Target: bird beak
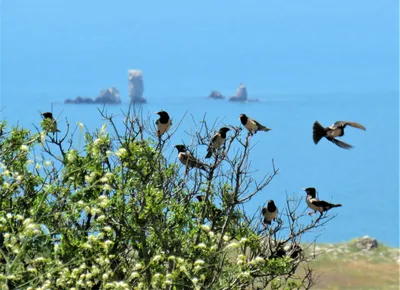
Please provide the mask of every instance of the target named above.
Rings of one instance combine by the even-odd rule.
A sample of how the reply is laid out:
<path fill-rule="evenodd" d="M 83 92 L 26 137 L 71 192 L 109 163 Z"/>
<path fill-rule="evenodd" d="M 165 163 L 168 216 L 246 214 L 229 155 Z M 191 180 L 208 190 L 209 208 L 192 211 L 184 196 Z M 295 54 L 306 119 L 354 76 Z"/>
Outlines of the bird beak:
<path fill-rule="evenodd" d="M 306 188 L 302 188 L 303 191 L 306 191 Z"/>
<path fill-rule="evenodd" d="M 155 112 L 154 114 L 159 114 L 159 112 Z"/>

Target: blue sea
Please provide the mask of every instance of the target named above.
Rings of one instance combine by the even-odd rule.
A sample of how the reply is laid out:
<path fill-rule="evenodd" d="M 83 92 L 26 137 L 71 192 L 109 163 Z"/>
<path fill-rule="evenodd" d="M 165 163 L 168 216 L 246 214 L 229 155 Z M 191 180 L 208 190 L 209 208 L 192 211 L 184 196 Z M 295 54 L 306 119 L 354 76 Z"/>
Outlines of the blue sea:
<path fill-rule="evenodd" d="M 0 57 L 0 117 L 14 125 L 18 124 L 32 129 L 40 123 L 40 112 L 52 111 L 59 122 L 59 129 L 65 131 L 65 117 L 72 125 L 82 121 L 91 131 L 104 123 L 95 105 L 64 105 L 63 100 L 77 96 L 96 97 L 103 88 L 117 87 L 121 94 L 122 105 L 105 107 L 109 113 L 115 113 L 120 123 L 129 106 L 127 76 L 128 69 L 142 69 L 147 103 L 141 107 L 143 115 L 153 121 L 158 117 L 153 113 L 162 109 L 169 112 L 175 125 L 185 116 L 165 153 L 172 163 L 176 161 L 176 153 L 171 146 L 177 143 L 191 144 L 191 138 L 186 132 L 194 130 L 204 116 L 211 125 L 217 120 L 222 124 L 240 125 L 239 114 L 244 113 L 271 128 L 270 133 L 260 132 L 250 140 L 255 146 L 251 156 L 255 179 L 270 173 L 272 158 L 279 172 L 269 186 L 247 204 L 246 209 L 251 215 L 268 199 L 274 199 L 278 207 L 283 208 L 287 194 L 305 195 L 300 188 L 312 186 L 317 188 L 321 199 L 344 205 L 331 211 L 339 215 L 330 222 L 324 231 L 315 233 L 321 242 L 340 242 L 368 234 L 389 245 L 399 247 L 399 1 L 352 0 L 300 1 L 295 0 L 275 1 L 254 0 L 245 3 L 240 0 L 222 1 L 206 0 L 194 2 L 183 0 L 159 1 L 121 1 L 92 0 L 84 1 L 22 0 L 18 1 L 2 1 L 0 11 L 1 30 Z M 312 125 L 317 120 L 326 127 L 339 120 L 356 121 L 365 126 L 367 131 L 348 127 L 342 140 L 354 146 L 354 150 L 343 150 L 324 139 L 316 146 L 312 140 Z M 234 103 L 206 99 L 211 90 L 217 90 L 227 97 L 232 96 L 241 82 L 247 86 L 249 97 L 261 102 Z M 206 146 L 198 146 L 196 154 L 205 156 Z"/>
<path fill-rule="evenodd" d="M 172 145 L 181 143 L 190 144 L 192 140 L 187 133 L 196 129 L 203 117 L 212 125 L 215 121 L 231 125 L 241 125 L 238 119 L 239 113 L 245 113 L 271 128 L 269 133 L 260 132 L 249 140 L 255 145 L 250 157 L 255 178 L 260 178 L 264 175 L 272 172 L 272 158 L 280 172 L 273 180 L 270 185 L 252 199 L 246 206 L 246 211 L 252 215 L 269 199 L 274 199 L 278 207 L 285 207 L 286 194 L 304 196 L 303 187 L 316 187 L 322 199 L 336 203 L 342 203 L 343 207 L 331 211 L 339 215 L 329 223 L 325 230 L 317 232 L 307 237 L 319 236 L 318 242 L 339 242 L 365 235 L 370 235 L 389 245 L 399 245 L 399 176 L 398 101 L 396 93 L 322 94 L 303 95 L 266 93 L 250 97 L 258 98 L 261 102 L 234 103 L 223 100 L 212 100 L 199 96 L 147 98 L 149 103 L 141 106 L 143 116 L 155 121 L 158 116 L 153 113 L 162 109 L 168 111 L 176 124 L 184 117 L 183 121 L 172 139 L 170 148 L 166 149 L 166 155 L 172 162 L 176 162 L 176 154 Z M 4 100 L 2 117 L 12 124 L 17 124 L 33 129 L 33 125 L 39 125 L 41 118 L 38 112 L 50 110 L 53 102 L 53 112 L 59 121 L 59 129 L 65 131 L 65 117 L 72 125 L 82 121 L 91 131 L 105 123 L 97 110 L 103 107 L 94 105 L 63 105 L 62 98 L 21 96 Z M 312 125 L 315 120 L 327 126 L 338 120 L 348 120 L 360 122 L 367 128 L 366 132 L 348 126 L 343 140 L 356 147 L 352 150 L 343 150 L 324 139 L 316 146 L 312 140 Z M 106 106 L 106 111 L 117 115 L 116 119 L 122 127 L 123 112 L 127 112 L 129 105 L 126 97 L 121 105 Z M 199 146 L 196 153 L 200 156 L 205 156 L 206 146 Z M 21 105 L 20 99 L 27 100 Z"/>

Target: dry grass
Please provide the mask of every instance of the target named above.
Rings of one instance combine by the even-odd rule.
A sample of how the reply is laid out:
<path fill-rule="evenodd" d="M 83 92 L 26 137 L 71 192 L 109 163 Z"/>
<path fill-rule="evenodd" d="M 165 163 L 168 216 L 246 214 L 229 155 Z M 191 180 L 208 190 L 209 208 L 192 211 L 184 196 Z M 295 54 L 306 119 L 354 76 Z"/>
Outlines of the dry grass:
<path fill-rule="evenodd" d="M 364 290 L 371 289 L 400 289 L 400 274 L 399 253 L 399 249 L 391 249 L 382 245 L 377 249 L 370 251 L 363 251 L 355 250 L 350 243 L 345 244 L 325 246 L 331 250 L 328 252 L 322 250 L 320 255 L 312 262 L 312 268 L 316 269 L 317 273 L 321 275 L 314 289 L 344 290 L 349 289 L 359 289 Z"/>

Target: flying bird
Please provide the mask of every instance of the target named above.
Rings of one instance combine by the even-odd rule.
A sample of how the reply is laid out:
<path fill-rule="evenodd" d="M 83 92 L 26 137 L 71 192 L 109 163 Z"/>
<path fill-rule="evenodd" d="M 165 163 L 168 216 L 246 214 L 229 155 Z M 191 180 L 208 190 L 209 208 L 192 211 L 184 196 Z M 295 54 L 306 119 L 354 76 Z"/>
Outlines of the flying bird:
<path fill-rule="evenodd" d="M 264 126 L 255 120 L 250 118 L 246 115 L 245 114 L 241 114 L 239 118 L 243 126 L 249 131 L 250 135 L 256 134 L 259 131 L 263 131 L 267 132 L 271 130 L 271 129 Z"/>
<path fill-rule="evenodd" d="M 163 134 L 169 130 L 172 124 L 172 120 L 170 119 L 169 114 L 165 111 L 161 111 L 154 113 L 157 114 L 161 117 L 156 121 L 157 130 L 156 134 L 159 139 Z"/>
<path fill-rule="evenodd" d="M 335 122 L 333 125 L 324 128 L 318 121 L 315 121 L 313 128 L 313 140 L 316 145 L 323 137 L 324 137 L 338 146 L 344 149 L 349 149 L 353 148 L 353 146 L 337 139 L 334 137 L 340 137 L 344 135 L 344 128 L 348 125 L 365 131 L 367 129 L 363 126 L 355 122 L 339 121 Z"/>
<path fill-rule="evenodd" d="M 272 220 L 274 220 L 276 219 L 278 210 L 273 200 L 269 200 L 267 206 L 262 209 L 262 214 L 264 217 L 264 224 L 272 225 L 271 224 Z"/>
<path fill-rule="evenodd" d="M 208 152 L 205 158 L 209 158 L 213 155 L 211 154 L 222 145 L 223 145 L 226 139 L 226 134 L 230 129 L 226 127 L 223 127 L 219 129 L 219 130 L 213 137 L 208 147 Z"/>
<path fill-rule="evenodd" d="M 44 118 L 41 123 L 42 128 L 46 131 L 54 133 L 56 132 L 60 132 L 57 127 L 57 122 L 53 117 L 53 116 L 51 112 L 44 112 L 46 113 L 41 113 L 41 114 L 43 117 Z"/>
<path fill-rule="evenodd" d="M 323 212 L 325 212 L 335 207 L 340 207 L 343 205 L 339 204 L 333 204 L 316 198 L 316 189 L 312 187 L 308 188 L 303 188 L 304 191 L 306 191 L 307 195 L 306 201 L 308 206 L 315 212 L 320 212 L 320 213 L 322 217 Z M 310 215 L 314 212 L 310 212 L 309 215 Z"/>
<path fill-rule="evenodd" d="M 191 168 L 195 167 L 205 171 L 208 172 L 207 167 L 209 166 L 208 165 L 195 158 L 187 149 L 185 145 L 176 145 L 175 147 L 178 151 L 178 158 L 182 164 L 186 166 L 186 171 Z"/>

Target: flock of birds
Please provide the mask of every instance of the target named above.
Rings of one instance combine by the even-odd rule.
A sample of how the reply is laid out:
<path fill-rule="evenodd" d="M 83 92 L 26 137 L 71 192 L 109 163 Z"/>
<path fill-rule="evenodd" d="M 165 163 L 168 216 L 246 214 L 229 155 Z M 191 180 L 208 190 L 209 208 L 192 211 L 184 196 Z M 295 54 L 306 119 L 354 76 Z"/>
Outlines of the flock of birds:
<path fill-rule="evenodd" d="M 349 126 L 363 130 L 367 129 L 363 126 L 355 122 L 341 121 L 335 122 L 332 126 L 324 127 L 317 121 L 313 124 L 313 140 L 316 145 L 324 137 L 331 142 L 344 149 L 351 149 L 353 146 L 335 138 L 344 136 L 344 127 Z M 311 187 L 302 189 L 307 193 L 306 203 L 313 211 L 309 212 L 309 216 L 314 213 L 319 212 L 321 216 L 330 209 L 342 206 L 341 204 L 333 204 L 317 198 L 315 188 Z M 186 168 L 186 172 L 191 168 L 198 168 L 208 172 L 209 165 L 205 164 L 190 153 L 185 145 L 174 145 L 178 152 L 178 159 Z M 231 129 L 227 127 L 223 127 L 211 138 L 205 158 L 209 158 L 224 144 L 227 137 L 227 132 Z M 239 115 L 240 123 L 248 130 L 250 137 L 260 131 L 268 132 L 270 129 L 244 114 Z M 166 111 L 155 112 L 160 116 L 155 123 L 157 128 L 156 136 L 159 138 L 168 131 L 172 125 L 172 121 L 169 115 Z M 269 200 L 267 205 L 262 210 L 262 214 L 264 218 L 264 225 L 271 225 L 272 221 L 277 219 L 278 209 L 273 200 Z M 48 128 L 49 132 L 60 132 L 57 128 L 57 122 L 50 112 L 46 112 L 41 115 L 50 125 Z"/>

